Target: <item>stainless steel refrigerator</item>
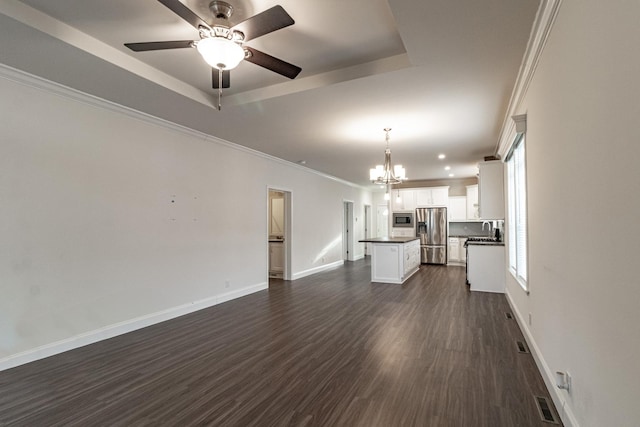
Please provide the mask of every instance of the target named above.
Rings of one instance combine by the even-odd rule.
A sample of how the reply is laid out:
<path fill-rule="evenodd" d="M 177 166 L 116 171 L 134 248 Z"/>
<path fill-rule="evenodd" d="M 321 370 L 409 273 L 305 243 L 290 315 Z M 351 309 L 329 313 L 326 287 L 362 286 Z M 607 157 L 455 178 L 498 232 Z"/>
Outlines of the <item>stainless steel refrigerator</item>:
<path fill-rule="evenodd" d="M 447 210 L 444 208 L 418 208 L 416 211 L 417 235 L 420 239 L 421 251 L 421 263 L 432 264 L 446 264 L 447 260 L 447 244 L 448 240 L 447 229 Z"/>

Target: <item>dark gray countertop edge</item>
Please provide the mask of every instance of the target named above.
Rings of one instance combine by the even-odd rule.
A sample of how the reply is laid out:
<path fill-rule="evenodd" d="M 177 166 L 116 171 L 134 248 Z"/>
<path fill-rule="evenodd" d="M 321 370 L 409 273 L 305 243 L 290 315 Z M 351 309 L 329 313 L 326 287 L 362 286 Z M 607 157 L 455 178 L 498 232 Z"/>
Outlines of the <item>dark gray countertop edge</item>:
<path fill-rule="evenodd" d="M 360 240 L 358 242 L 367 243 L 405 243 L 420 239 L 414 236 L 412 237 L 392 237 L 372 238 Z"/>
<path fill-rule="evenodd" d="M 489 236 L 485 234 L 483 235 L 458 235 L 452 234 L 454 235 L 449 235 L 448 237 L 467 238 L 472 238 L 481 237 L 485 238 L 486 237 L 494 237 L 493 235 Z"/>
<path fill-rule="evenodd" d="M 466 242 L 466 245 L 485 246 L 505 246 L 505 243 L 503 242 L 475 242 L 471 241 L 471 242 L 467 241 L 469 242 Z"/>

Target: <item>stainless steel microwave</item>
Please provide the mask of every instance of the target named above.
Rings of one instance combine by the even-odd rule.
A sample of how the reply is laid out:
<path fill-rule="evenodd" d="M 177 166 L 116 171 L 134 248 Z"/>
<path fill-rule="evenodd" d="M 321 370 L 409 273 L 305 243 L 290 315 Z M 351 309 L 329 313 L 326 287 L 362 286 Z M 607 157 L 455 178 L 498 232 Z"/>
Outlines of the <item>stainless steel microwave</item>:
<path fill-rule="evenodd" d="M 414 227 L 414 213 L 393 213 L 392 219 L 393 223 L 392 222 L 392 227 Z"/>

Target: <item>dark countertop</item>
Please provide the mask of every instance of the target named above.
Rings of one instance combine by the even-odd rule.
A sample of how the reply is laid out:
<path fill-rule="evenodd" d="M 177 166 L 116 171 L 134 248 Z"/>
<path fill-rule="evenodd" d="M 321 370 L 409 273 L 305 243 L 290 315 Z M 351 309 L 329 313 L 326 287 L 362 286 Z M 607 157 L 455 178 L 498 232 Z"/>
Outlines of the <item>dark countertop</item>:
<path fill-rule="evenodd" d="M 409 237 L 382 237 L 359 240 L 359 242 L 368 243 L 405 243 L 410 242 L 415 240 L 419 240 L 419 237 L 413 236 Z"/>
<path fill-rule="evenodd" d="M 468 241 L 464 244 L 466 245 L 485 246 L 505 246 L 505 243 L 501 241 L 502 242 L 492 241 L 479 241 L 481 242 L 475 241 Z"/>

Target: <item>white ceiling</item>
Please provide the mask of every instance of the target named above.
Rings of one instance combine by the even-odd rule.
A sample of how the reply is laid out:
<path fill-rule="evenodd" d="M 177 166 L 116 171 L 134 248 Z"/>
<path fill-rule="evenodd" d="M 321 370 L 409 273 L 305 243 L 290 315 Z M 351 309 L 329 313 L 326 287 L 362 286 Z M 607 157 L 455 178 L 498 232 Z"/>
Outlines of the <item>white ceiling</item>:
<path fill-rule="evenodd" d="M 318 1 L 226 0 L 236 8 L 232 24 L 280 3 L 297 23 L 245 44 L 302 67 L 302 73 L 293 81 L 245 61 L 231 72 L 231 88 L 224 91 L 222 111 L 217 111 L 216 93 L 211 87 L 211 72 L 195 49 L 185 49 L 134 53 L 122 45 L 126 42 L 198 39 L 197 31 L 156 0 L 3 0 L 0 4 L 0 62 L 80 90 L 292 162 L 305 161 L 307 167 L 359 184 L 368 185 L 368 169 L 383 160 L 385 127 L 391 127 L 392 161 L 405 165 L 409 179 L 440 179 L 449 176 L 443 167 L 448 164 L 457 178 L 476 175 L 476 163 L 493 153 L 540 0 L 336 0 Z M 184 0 L 186 5 L 209 22 L 208 0 Z M 446 160 L 437 160 L 439 152 L 447 154 Z"/>

